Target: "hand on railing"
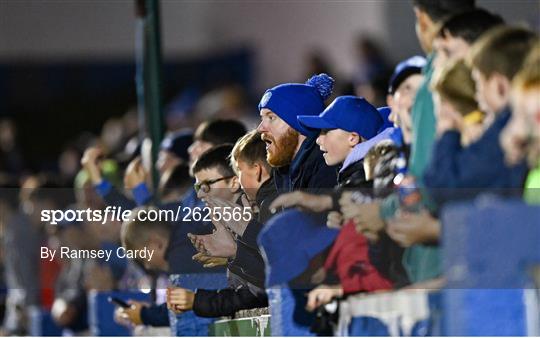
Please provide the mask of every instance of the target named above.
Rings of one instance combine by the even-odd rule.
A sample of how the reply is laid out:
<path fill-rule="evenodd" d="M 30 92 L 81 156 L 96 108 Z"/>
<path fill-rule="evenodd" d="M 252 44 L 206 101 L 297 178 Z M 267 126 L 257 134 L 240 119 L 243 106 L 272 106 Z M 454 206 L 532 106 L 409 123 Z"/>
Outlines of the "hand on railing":
<path fill-rule="evenodd" d="M 167 288 L 167 307 L 172 311 L 176 313 L 181 313 L 192 310 L 194 302 L 195 296 L 194 292 L 183 288 L 177 287 Z"/>

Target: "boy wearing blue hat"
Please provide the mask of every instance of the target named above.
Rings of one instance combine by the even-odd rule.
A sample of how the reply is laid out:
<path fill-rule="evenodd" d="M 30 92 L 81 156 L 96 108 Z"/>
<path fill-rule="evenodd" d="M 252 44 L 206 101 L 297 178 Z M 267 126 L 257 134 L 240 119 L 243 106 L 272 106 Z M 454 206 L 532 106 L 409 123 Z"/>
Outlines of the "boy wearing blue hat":
<path fill-rule="evenodd" d="M 318 116 L 299 116 L 298 121 L 305 126 L 320 130 L 317 142 L 323 154 L 326 164 L 332 166 L 340 164 L 344 162 L 347 156 L 356 145 L 375 136 L 378 132 L 384 122 L 377 109 L 363 98 L 352 96 L 342 96 L 335 99 L 329 107 L 322 113 Z"/>
<path fill-rule="evenodd" d="M 321 152 L 316 146 L 317 131 L 301 125 L 297 118 L 300 115 L 319 115 L 324 109 L 324 102 L 331 94 L 334 82 L 332 78 L 325 74 L 319 74 L 309 79 L 305 84 L 293 83 L 282 84 L 267 90 L 260 101 L 259 106 L 261 121 L 257 129 L 266 143 L 267 161 L 273 168 L 272 172 L 278 191 L 288 191 L 299 189 L 312 188 L 316 189 L 333 187 L 336 183 L 336 174 L 334 169 L 325 165 Z"/>
<path fill-rule="evenodd" d="M 342 96 L 337 98 L 318 116 L 300 115 L 298 120 L 302 126 L 320 132 L 316 140 L 323 154 L 323 158 L 328 166 L 342 165 L 357 145 L 376 136 L 385 122 L 378 110 L 363 98 L 352 96 Z M 328 195 L 318 196 L 297 192 L 296 193 L 279 196 L 271 205 L 271 210 L 280 207 L 289 207 L 295 205 L 302 205 L 313 211 L 320 212 L 332 209 L 332 197 Z M 363 185 L 365 178 L 362 160 L 361 158 L 343 167 L 339 170 L 337 185 L 342 186 L 356 186 Z M 309 207 L 305 204 L 313 200 L 313 205 Z"/>
<path fill-rule="evenodd" d="M 299 116 L 298 120 L 304 126 L 320 131 L 317 140 L 327 165 L 341 165 L 348 160 L 348 165 L 340 170 L 338 177 L 338 186 L 352 188 L 371 188 L 371 182 L 366 181 L 363 157 L 356 157 L 353 151 L 359 144 L 375 138 L 384 127 L 384 120 L 379 111 L 363 98 L 352 96 L 343 96 L 336 98 L 319 116 Z M 355 233 L 353 222 L 342 223 L 344 220 L 339 212 L 330 212 L 328 219 L 328 227 L 343 227 L 342 233 L 348 238 L 343 242 L 355 244 L 357 252 L 345 263 L 339 263 L 338 271 L 347 270 L 350 275 L 360 274 L 365 283 L 361 283 L 356 280 L 346 288 L 346 292 L 371 291 L 388 288 L 388 286 L 403 279 L 404 271 L 389 271 L 395 267 L 385 262 L 376 266 L 368 253 L 371 246 L 364 235 Z M 318 212 L 326 211 L 334 209 L 334 199 L 331 194 L 323 195 L 315 195 L 298 192 L 280 196 L 272 203 L 271 208 L 284 207 L 300 205 L 307 209 Z M 311 295 L 326 293 L 336 296 L 335 290 L 342 290 L 340 295 L 344 295 L 342 286 L 336 288 L 323 284 L 312 291 Z M 351 266 L 362 266 L 361 272 L 352 270 Z M 340 282 L 345 283 L 341 278 L 344 274 L 340 276 Z M 354 161 L 348 158 L 354 155 Z M 281 240 L 283 244 L 289 240 Z M 342 256 L 349 253 L 341 253 Z"/>

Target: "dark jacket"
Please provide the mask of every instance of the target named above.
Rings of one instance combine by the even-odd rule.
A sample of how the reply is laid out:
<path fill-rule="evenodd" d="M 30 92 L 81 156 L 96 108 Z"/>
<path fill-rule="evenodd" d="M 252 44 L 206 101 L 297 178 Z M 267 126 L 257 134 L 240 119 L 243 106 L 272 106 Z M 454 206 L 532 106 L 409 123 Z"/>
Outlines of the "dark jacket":
<path fill-rule="evenodd" d="M 451 201 L 473 198 L 482 193 L 488 192 L 498 194 L 514 196 L 521 196 L 521 188 L 528 170 L 525 161 L 509 168 L 504 161 L 504 154 L 499 141 L 499 137 L 502 130 L 506 125 L 511 117 L 510 109 L 504 109 L 479 140 L 465 148 L 461 146 L 459 133 L 455 131 L 446 131 L 436 143 L 432 158 L 423 177 L 425 186 L 428 190 L 429 194 L 439 206 Z"/>
<path fill-rule="evenodd" d="M 140 315 L 141 316 L 141 320 L 144 325 L 148 325 L 156 327 L 160 327 L 169 326 L 169 311 L 166 303 L 161 304 L 154 304 L 147 306 L 142 307 Z"/>
<path fill-rule="evenodd" d="M 264 262 L 256 242 L 256 238 L 267 218 L 271 216 L 268 207 L 271 202 L 276 195 L 276 192 L 272 178 L 263 183 L 257 192 L 256 203 L 259 208 L 259 212 L 256 218 L 249 223 L 243 235 L 236 240 L 237 246 L 236 257 L 228 266 L 229 270 L 242 279 L 243 285 L 239 288 L 229 288 L 217 290 L 210 290 L 198 289 L 195 297 L 193 310 L 197 316 L 208 317 L 231 316 L 240 310 L 265 307 L 268 307 L 268 299 L 264 290 L 265 273 L 264 269 L 265 267 Z"/>
<path fill-rule="evenodd" d="M 365 173 L 363 163 L 363 159 L 350 165 L 344 169 L 339 171 L 337 178 L 338 183 L 337 188 L 345 187 L 365 187 L 366 183 Z"/>
<path fill-rule="evenodd" d="M 237 249 L 236 256 L 233 262 L 236 266 L 240 267 L 243 272 L 254 277 L 258 280 L 253 284 L 260 288 L 264 288 L 265 273 L 264 270 L 264 262 L 256 241 L 259 233 L 266 222 L 272 215 L 268 207 L 277 195 L 272 177 L 262 184 L 257 192 L 256 199 L 256 203 L 259 209 L 257 217 L 251 220 L 245 230 L 242 236 L 237 238 Z"/>
<path fill-rule="evenodd" d="M 318 192 L 334 188 L 337 183 L 336 167 L 331 167 L 327 166 L 324 160 L 323 155 L 316 143 L 316 137 L 311 137 L 304 140 L 298 152 L 290 165 L 273 169 L 272 173 L 276 188 L 279 194 L 302 189 L 311 192 Z"/>
<path fill-rule="evenodd" d="M 260 187 L 255 198 L 259 211 L 256 218 L 250 221 L 243 235 L 236 240 L 237 246 L 235 259 L 229 265 L 230 270 L 254 286 L 256 290 L 251 290 L 246 286 L 239 289 L 205 290 L 196 291 L 198 295 L 196 298 L 194 308 L 196 314 L 202 316 L 214 316 L 217 312 L 222 316 L 229 316 L 240 310 L 264 307 L 268 306 L 268 298 L 264 290 L 265 271 L 264 270 L 264 262 L 256 242 L 257 237 L 265 222 L 272 216 L 268 207 L 277 194 L 272 177 L 265 182 Z"/>
<path fill-rule="evenodd" d="M 256 219 L 253 219 L 246 228 L 243 234 L 239 239 L 248 246 L 258 251 L 257 241 L 257 237 L 262 227 L 273 215 L 270 210 L 269 207 L 272 202 L 278 195 L 273 178 L 271 177 L 261 185 L 260 189 L 257 191 L 256 200 L 256 204 L 259 209 Z"/>
<path fill-rule="evenodd" d="M 233 316 L 238 310 L 250 309 L 269 306 L 266 294 L 262 294 L 258 297 L 255 297 L 249 289 L 243 287 L 238 289 L 234 289 L 230 288 L 218 290 L 197 290 L 194 301 L 193 310 L 196 315 L 202 317 L 210 317 Z"/>

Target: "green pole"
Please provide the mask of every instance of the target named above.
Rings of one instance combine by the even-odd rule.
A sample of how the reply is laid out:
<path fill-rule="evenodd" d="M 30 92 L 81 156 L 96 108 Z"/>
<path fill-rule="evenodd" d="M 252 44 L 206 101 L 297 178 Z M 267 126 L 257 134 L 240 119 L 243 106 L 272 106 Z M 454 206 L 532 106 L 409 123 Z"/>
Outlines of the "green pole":
<path fill-rule="evenodd" d="M 163 116 L 162 83 L 161 69 L 162 63 L 160 22 L 159 0 L 138 0 L 136 4 L 138 8 L 137 13 L 143 18 L 144 26 L 144 39 L 143 43 L 144 53 L 143 69 L 144 87 L 144 105 L 146 126 L 140 126 L 146 130 L 146 134 L 150 137 L 152 144 L 151 158 L 152 162 L 151 174 L 154 191 L 156 191 L 159 183 L 159 174 L 155 166 L 158 156 L 159 148 L 163 135 Z"/>

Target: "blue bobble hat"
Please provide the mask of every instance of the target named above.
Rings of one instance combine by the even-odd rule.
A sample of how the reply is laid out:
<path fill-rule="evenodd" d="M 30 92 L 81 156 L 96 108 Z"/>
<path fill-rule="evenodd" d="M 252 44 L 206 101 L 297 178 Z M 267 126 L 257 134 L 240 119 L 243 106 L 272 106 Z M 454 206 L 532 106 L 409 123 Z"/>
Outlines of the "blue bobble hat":
<path fill-rule="evenodd" d="M 289 209 L 271 218 L 258 236 L 258 243 L 262 250 L 266 265 L 266 287 L 270 287 L 290 281 L 302 273 L 308 268 L 310 260 L 328 247 L 333 243 L 339 232 L 338 230 L 328 228 L 325 223 L 326 219 L 318 215 L 310 214 L 302 212 L 296 209 Z"/>
<path fill-rule="evenodd" d="M 193 143 L 193 134 L 190 129 L 185 129 L 174 133 L 164 138 L 160 145 L 160 149 L 168 151 L 172 153 L 179 158 L 187 162 L 189 161 L 189 157 L 188 150 L 189 146 Z"/>
<path fill-rule="evenodd" d="M 319 115 L 324 109 L 324 101 L 331 96 L 334 84 L 334 80 L 326 74 L 323 73 L 312 77 L 304 84 L 296 83 L 282 84 L 267 90 L 263 96 L 258 106 L 259 111 L 266 108 L 278 115 L 282 119 L 293 129 L 306 136 L 314 136 L 318 131 L 310 130 L 299 123 L 297 117 L 300 115 Z"/>
<path fill-rule="evenodd" d="M 416 74 L 420 74 L 423 68 L 427 62 L 425 58 L 421 56 L 414 56 L 399 63 L 396 67 L 390 79 L 388 90 L 388 93 L 392 95 L 396 91 L 399 86 L 404 80 L 411 75 Z"/>
<path fill-rule="evenodd" d="M 383 124 L 383 119 L 376 108 L 363 98 L 354 96 L 340 96 L 333 101 L 319 116 L 308 116 L 304 115 L 297 117 L 300 123 L 308 127 L 316 129 L 341 129 L 350 132 L 356 132 L 365 139 L 370 139 L 378 133 Z"/>

